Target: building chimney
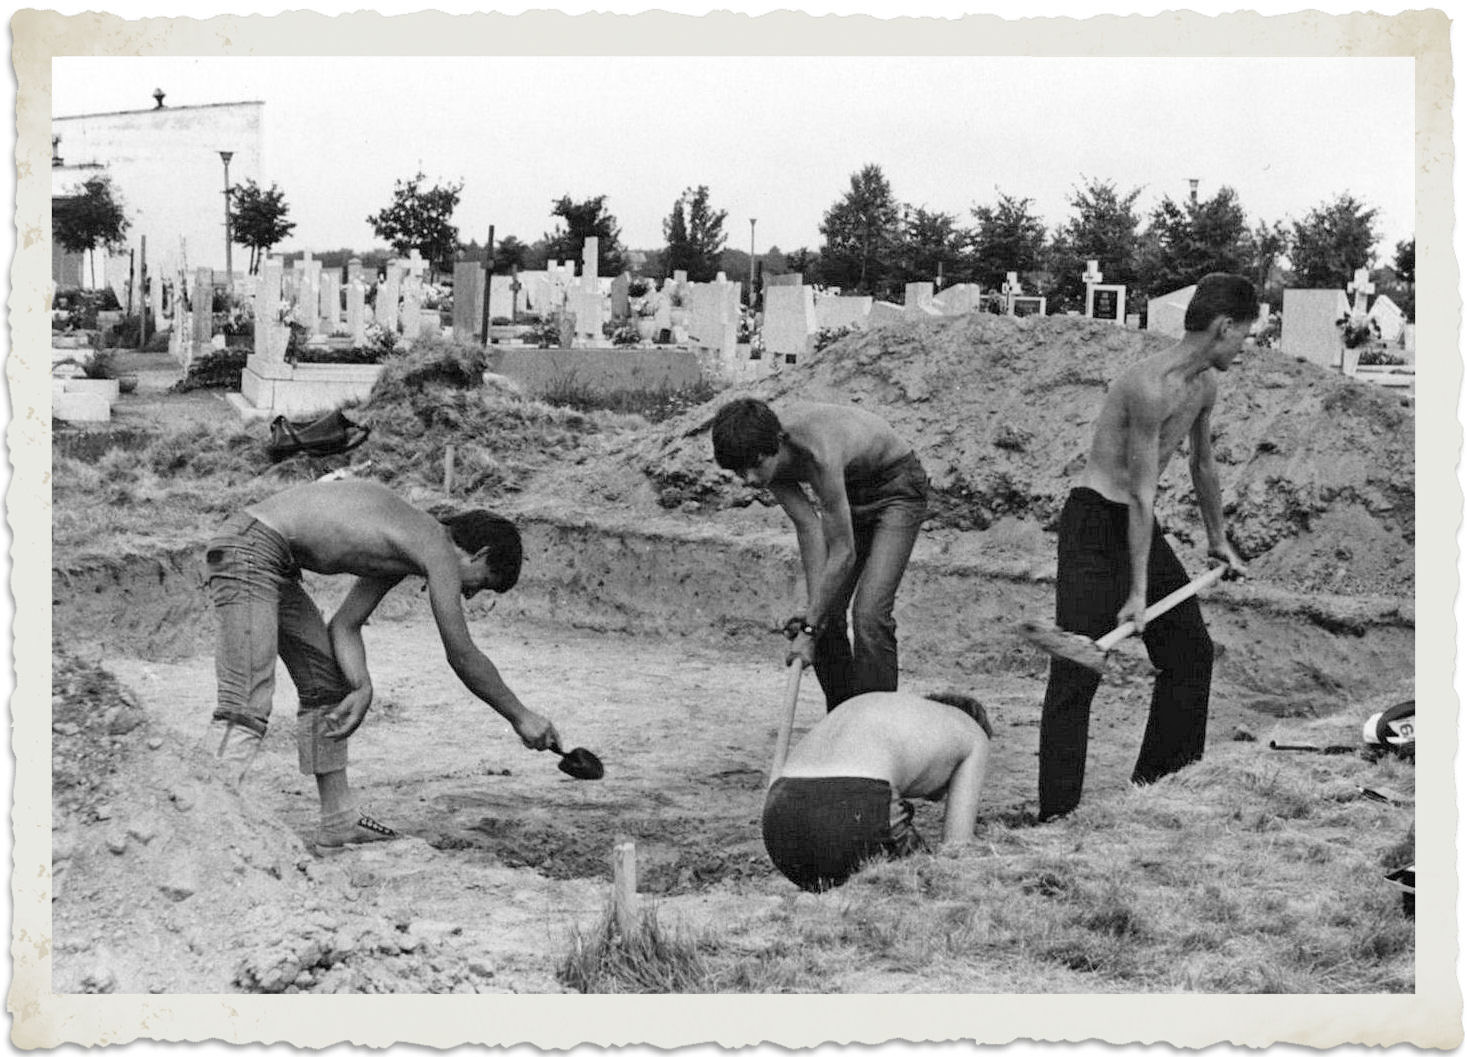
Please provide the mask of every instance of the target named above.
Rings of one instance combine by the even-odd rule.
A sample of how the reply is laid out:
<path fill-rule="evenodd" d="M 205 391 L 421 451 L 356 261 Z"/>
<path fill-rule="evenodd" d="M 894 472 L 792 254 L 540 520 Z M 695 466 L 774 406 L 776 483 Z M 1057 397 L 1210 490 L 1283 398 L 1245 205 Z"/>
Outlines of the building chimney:
<path fill-rule="evenodd" d="M 1196 178 L 1190 178 L 1188 182 L 1190 186 L 1190 201 L 1195 206 L 1198 200 L 1198 188 L 1200 180 Z"/>
<path fill-rule="evenodd" d="M 63 166 L 63 161 L 59 153 L 59 144 L 61 137 L 59 134 L 53 134 L 52 139 L 52 149 L 51 164 L 53 168 Z"/>
<path fill-rule="evenodd" d="M 153 97 L 156 101 L 155 109 L 163 109 L 165 94 L 161 88 L 157 88 L 153 94 Z"/>

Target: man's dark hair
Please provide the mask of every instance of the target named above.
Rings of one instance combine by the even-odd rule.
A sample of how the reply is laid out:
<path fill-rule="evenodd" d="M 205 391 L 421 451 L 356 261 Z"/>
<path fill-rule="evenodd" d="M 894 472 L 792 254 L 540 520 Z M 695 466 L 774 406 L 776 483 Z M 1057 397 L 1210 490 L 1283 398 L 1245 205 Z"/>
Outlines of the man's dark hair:
<path fill-rule="evenodd" d="M 497 590 L 501 593 L 513 587 L 519 578 L 523 557 L 521 536 L 516 526 L 506 518 L 481 509 L 440 516 L 440 523 L 444 525 L 456 546 L 470 555 L 488 547 L 488 565 L 502 576 L 503 582 Z"/>
<path fill-rule="evenodd" d="M 929 700 L 955 707 L 975 720 L 989 739 L 993 739 L 993 731 L 985 709 L 980 702 L 970 696 L 953 692 L 937 692 L 923 695 Z"/>
<path fill-rule="evenodd" d="M 1259 316 L 1258 296 L 1253 285 L 1245 276 L 1229 273 L 1209 273 L 1200 279 L 1184 315 L 1184 329 L 1188 332 L 1204 332 L 1218 316 L 1226 316 L 1238 321 L 1251 321 Z"/>
<path fill-rule="evenodd" d="M 778 454 L 783 429 L 772 409 L 763 401 L 752 398 L 738 398 L 723 405 L 714 416 L 711 429 L 715 460 L 719 466 L 735 473 L 741 473 L 765 457 Z"/>

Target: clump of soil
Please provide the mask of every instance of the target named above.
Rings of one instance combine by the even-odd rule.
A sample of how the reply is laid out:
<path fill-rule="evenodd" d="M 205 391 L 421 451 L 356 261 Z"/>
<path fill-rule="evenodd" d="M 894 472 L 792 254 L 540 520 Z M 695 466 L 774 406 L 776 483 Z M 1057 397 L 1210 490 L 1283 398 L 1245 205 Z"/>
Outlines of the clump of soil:
<path fill-rule="evenodd" d="M 736 389 L 675 419 L 624 438 L 614 447 L 619 476 L 602 463 L 555 485 L 632 504 L 651 497 L 663 507 L 708 516 L 761 498 L 714 465 L 708 430 L 715 407 L 734 396 L 751 395 L 779 404 L 801 400 L 856 404 L 881 414 L 916 447 L 933 482 L 935 513 L 928 527 L 980 532 L 1018 522 L 1052 532 L 1065 497 L 1085 465 L 1092 429 L 1108 384 L 1126 368 L 1171 344 L 1160 336 L 1073 317 L 1019 318 L 972 314 L 950 319 L 897 323 L 845 338 L 775 375 Z M 1211 423 L 1229 531 L 1260 581 L 1292 591 L 1410 596 L 1414 577 L 1414 417 L 1408 401 L 1390 392 L 1272 352 L 1249 353 L 1219 380 L 1220 395 Z M 1156 510 L 1164 528 L 1186 545 L 1201 547 L 1206 539 L 1183 453 L 1177 454 L 1161 478 Z"/>

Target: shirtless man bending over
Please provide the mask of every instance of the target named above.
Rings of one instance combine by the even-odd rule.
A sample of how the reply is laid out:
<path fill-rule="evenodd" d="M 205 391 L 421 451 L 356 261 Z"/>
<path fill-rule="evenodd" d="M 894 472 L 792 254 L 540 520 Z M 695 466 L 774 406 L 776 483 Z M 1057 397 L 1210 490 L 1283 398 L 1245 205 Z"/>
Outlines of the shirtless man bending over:
<path fill-rule="evenodd" d="M 1157 671 L 1148 721 L 1132 781 L 1146 784 L 1202 758 L 1214 649 L 1194 596 L 1147 625 L 1145 607 L 1189 581 L 1155 521 L 1153 510 L 1158 478 L 1184 438 L 1189 438 L 1190 471 L 1208 541 L 1208 555 L 1229 565 L 1228 578 L 1244 574 L 1245 566 L 1226 537 L 1210 425 L 1219 376 L 1241 352 L 1259 311 L 1255 289 L 1243 276 L 1213 272 L 1201 279 L 1185 314 L 1183 339 L 1126 371 L 1110 388 L 1097 421 L 1086 468 L 1063 508 L 1059 525 L 1056 618 L 1059 628 L 1096 638 L 1128 619 L 1135 622 Z M 1046 820 L 1071 812 L 1080 801 L 1086 757 L 1090 705 L 1101 676 L 1088 667 L 1053 657 L 1041 720 L 1039 783 L 1040 819 Z"/>
<path fill-rule="evenodd" d="M 971 841 L 987 765 L 991 729 L 986 713 L 976 700 L 962 695 L 936 694 L 925 697 L 903 692 L 876 692 L 855 696 L 824 717 L 792 750 L 767 794 L 762 819 L 763 840 L 775 866 L 792 881 L 807 891 L 822 891 L 842 883 L 869 858 L 900 857 L 923 848 L 922 838 L 911 824 L 912 808 L 905 799 L 947 800 L 942 843 L 956 846 Z"/>
<path fill-rule="evenodd" d="M 396 833 L 368 814 L 352 794 L 347 781 L 347 740 L 362 722 L 374 698 L 361 630 L 383 597 L 406 576 L 421 576 L 449 663 L 466 687 L 506 719 L 528 749 L 559 748 L 559 735 L 550 721 L 523 705 L 470 637 L 462 602 L 485 588 L 503 593 L 517 582 L 522 555 L 519 533 L 510 521 L 479 509 L 436 520 L 373 481 L 342 481 L 301 485 L 254 504 L 227 521 L 205 549 L 207 587 L 217 615 L 218 702 L 211 727 L 210 748 L 230 765 L 231 777 L 238 782 L 258 752 L 271 710 L 277 654 L 300 692 L 297 740 L 300 771 L 316 776 L 321 812 L 317 850 L 327 852 L 349 845 L 394 837 Z M 301 570 L 358 577 L 328 624 L 301 585 Z"/>
<path fill-rule="evenodd" d="M 779 416 L 763 401 L 741 397 L 719 408 L 711 429 L 715 460 L 753 487 L 767 487 L 794 523 L 806 584 L 807 610 L 785 624 L 792 643 L 785 661 L 814 667 L 830 710 L 856 694 L 897 689 L 898 663 L 894 598 L 928 506 L 929 483 L 915 452 L 879 416 L 855 407 L 800 402 L 782 407 Z M 818 511 L 801 486 L 808 486 L 820 505 Z"/>

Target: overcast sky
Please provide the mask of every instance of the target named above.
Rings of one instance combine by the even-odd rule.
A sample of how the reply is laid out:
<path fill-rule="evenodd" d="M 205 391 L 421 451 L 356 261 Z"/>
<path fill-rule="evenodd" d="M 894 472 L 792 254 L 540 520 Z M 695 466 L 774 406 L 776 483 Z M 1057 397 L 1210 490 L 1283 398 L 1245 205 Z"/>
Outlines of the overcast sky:
<path fill-rule="evenodd" d="M 1407 59 L 1096 59 L 1008 57 L 702 57 L 59 58 L 53 66 L 53 114 L 151 108 L 154 88 L 164 88 L 169 106 L 264 100 L 266 181 L 280 184 L 298 227 L 283 250 L 378 246 L 365 217 L 389 203 L 394 182 L 422 169 L 431 181 L 465 182 L 455 220 L 464 239 L 484 239 L 487 226 L 529 242 L 552 229 L 551 202 L 564 193 L 578 200 L 603 193 L 629 247 L 651 249 L 662 244 L 661 224 L 683 187 L 707 183 L 714 208 L 725 209 L 730 247 L 748 249 L 750 217 L 757 218 L 756 248 L 819 248 L 819 220 L 865 163 L 881 165 L 898 199 L 970 221 L 969 210 L 1004 193 L 1027 197 L 1050 228 L 1066 220 L 1071 190 L 1091 177 L 1142 190 L 1136 206 L 1144 218 L 1163 195 L 1183 199 L 1194 176 L 1205 199 L 1225 185 L 1235 188 L 1252 222 L 1296 219 L 1343 191 L 1378 209 L 1379 260 L 1413 232 L 1413 67 Z"/>

